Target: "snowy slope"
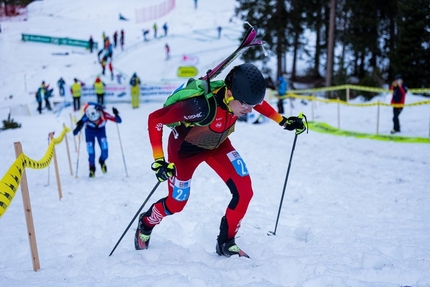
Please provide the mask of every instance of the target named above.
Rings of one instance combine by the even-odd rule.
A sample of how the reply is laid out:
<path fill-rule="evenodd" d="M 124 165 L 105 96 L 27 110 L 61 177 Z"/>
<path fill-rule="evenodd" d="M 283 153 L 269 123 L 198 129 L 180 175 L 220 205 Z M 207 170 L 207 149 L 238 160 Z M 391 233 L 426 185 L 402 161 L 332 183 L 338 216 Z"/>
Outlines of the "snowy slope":
<path fill-rule="evenodd" d="M 0 286 L 194 286 L 430 286 L 428 207 L 430 203 L 428 170 L 430 163 L 429 147 L 425 144 L 404 144 L 334 136 L 309 132 L 298 137 L 276 236 L 266 236 L 274 228 L 294 135 L 269 122 L 259 125 L 239 122 L 230 139 L 246 162 L 252 176 L 255 194 L 238 235 L 237 242 L 252 259 L 219 257 L 214 250 L 220 220 L 229 201 L 229 192 L 220 179 L 205 165 L 199 166 L 192 183 L 192 194 L 184 211 L 167 218 L 154 231 L 149 250 L 135 252 L 133 243 L 134 223 L 112 256 L 107 256 L 157 181 L 149 167 L 153 159 L 147 133 L 147 115 L 160 106 L 160 102 L 145 102 L 138 110 L 125 103 L 115 104 L 124 120 L 122 124 L 107 123 L 109 146 L 108 173 L 104 175 L 98 170 L 94 179 L 87 178 L 87 155 L 83 141 L 76 153 L 73 137 L 68 134 L 73 176 L 70 172 L 65 142 L 56 147 L 63 197 L 59 200 L 53 166 L 42 170 L 26 169 L 41 268 L 37 273 L 33 271 L 20 190 L 0 220 Z M 20 42 L 20 33 L 40 33 L 85 38 L 92 34 L 97 41 L 103 31 L 110 34 L 123 28 L 126 32 L 126 50 L 115 52 L 115 67 L 127 74 L 137 71 L 144 80 L 157 82 L 174 78 L 181 54 L 191 53 L 199 56 L 199 71 L 203 73 L 227 55 L 238 44 L 233 40 L 240 35 L 240 22 L 229 22 L 235 2 L 231 0 L 199 1 L 199 8 L 195 11 L 193 1 L 177 1 L 176 9 L 157 22 L 160 27 L 166 20 L 171 28 L 167 38 L 143 43 L 142 28 L 150 29 L 153 23 L 136 24 L 132 21 L 134 8 L 142 8 L 142 1 L 115 1 L 84 1 L 46 0 L 30 4 L 30 19 L 23 23 L 1 23 L 4 32 L 0 34 L 0 86 L 0 107 L 27 103 L 33 115 L 15 115 L 14 120 L 22 124 L 22 128 L 0 132 L 1 163 L 0 174 L 4 175 L 14 161 L 14 142 L 21 142 L 25 154 L 34 159 L 40 159 L 46 150 L 48 133 L 52 131 L 59 135 L 64 124 L 70 125 L 71 108 L 65 109 L 59 117 L 51 113 L 35 114 L 36 105 L 31 94 L 43 79 L 53 86 L 61 75 L 70 83 L 74 76 L 90 82 L 100 70 L 94 56 L 80 49 Z M 371 133 L 375 132 L 375 108 L 342 108 L 342 128 Z M 402 134 L 426 137 L 428 133 L 428 108 L 419 106 L 401 113 Z M 287 114 L 303 111 L 311 119 L 337 125 L 337 106 L 319 102 L 314 109 L 297 101 L 293 110 L 286 104 Z M 381 110 L 381 133 L 387 133 L 391 127 L 391 110 Z M 162 183 L 144 209 L 166 194 L 166 184 Z M 164 61 L 164 45 L 167 40 L 172 48 L 172 61 Z M 225 36 L 216 40 L 217 25 L 225 26 Z M 119 12 L 131 18 L 129 22 L 116 20 Z M 67 57 L 53 56 L 52 52 L 70 52 Z M 409 101 L 421 100 L 411 95 Z M 114 106 L 108 102 L 108 112 Z"/>

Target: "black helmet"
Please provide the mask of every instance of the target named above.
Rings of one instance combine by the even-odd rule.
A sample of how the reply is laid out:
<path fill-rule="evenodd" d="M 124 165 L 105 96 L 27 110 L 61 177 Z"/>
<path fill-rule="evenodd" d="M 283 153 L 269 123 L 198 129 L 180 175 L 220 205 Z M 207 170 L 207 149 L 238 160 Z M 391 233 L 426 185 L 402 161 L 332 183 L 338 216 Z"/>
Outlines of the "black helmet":
<path fill-rule="evenodd" d="M 240 65 L 233 68 L 225 78 L 225 82 L 228 88 L 232 91 L 233 97 L 236 100 L 242 101 L 246 103 L 251 105 L 255 105 L 261 103 L 264 98 L 266 89 L 265 85 L 265 81 L 263 76 L 257 67 L 249 63 L 245 63 Z"/>

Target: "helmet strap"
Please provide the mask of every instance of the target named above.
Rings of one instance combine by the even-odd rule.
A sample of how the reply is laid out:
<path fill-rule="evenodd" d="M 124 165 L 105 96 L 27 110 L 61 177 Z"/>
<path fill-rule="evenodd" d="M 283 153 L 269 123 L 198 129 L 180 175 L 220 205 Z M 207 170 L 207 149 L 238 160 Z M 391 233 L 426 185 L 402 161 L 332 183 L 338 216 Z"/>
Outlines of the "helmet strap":
<path fill-rule="evenodd" d="M 233 96 L 227 97 L 227 93 L 226 95 L 223 99 L 224 104 L 226 105 L 227 109 L 230 113 L 234 113 L 233 112 L 229 106 L 229 103 L 233 100 L 234 100 Z"/>

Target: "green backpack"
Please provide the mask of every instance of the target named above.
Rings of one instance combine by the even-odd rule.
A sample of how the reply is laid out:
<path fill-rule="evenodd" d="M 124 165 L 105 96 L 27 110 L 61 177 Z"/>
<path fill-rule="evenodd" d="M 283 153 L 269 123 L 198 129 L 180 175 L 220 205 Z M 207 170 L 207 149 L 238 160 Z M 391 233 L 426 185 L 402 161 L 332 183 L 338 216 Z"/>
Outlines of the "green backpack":
<path fill-rule="evenodd" d="M 210 83 L 210 89 L 207 80 L 196 80 L 191 77 L 186 84 L 179 87 L 167 98 L 163 106 L 165 107 L 175 103 L 179 101 L 185 100 L 190 98 L 204 95 L 209 107 L 209 112 L 206 118 L 205 118 L 199 122 L 177 122 L 166 125 L 172 127 L 180 125 L 181 123 L 187 126 L 207 126 L 212 122 L 215 117 L 217 107 L 213 92 L 217 91 L 225 85 L 224 81 L 220 80 L 212 81 Z"/>

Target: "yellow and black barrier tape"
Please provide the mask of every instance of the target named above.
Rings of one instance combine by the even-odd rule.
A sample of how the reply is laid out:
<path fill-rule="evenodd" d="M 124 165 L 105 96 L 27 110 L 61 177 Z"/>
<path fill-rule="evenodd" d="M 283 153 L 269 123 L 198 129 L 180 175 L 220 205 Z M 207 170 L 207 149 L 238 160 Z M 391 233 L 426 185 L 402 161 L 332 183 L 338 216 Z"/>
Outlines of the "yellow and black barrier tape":
<path fill-rule="evenodd" d="M 338 129 L 329 125 L 325 123 L 319 122 L 309 122 L 309 129 L 318 132 L 324 133 L 341 136 L 347 136 L 359 138 L 364 138 L 376 140 L 389 141 L 399 142 L 406 143 L 423 143 L 430 144 L 430 138 L 416 137 L 410 137 L 395 135 L 390 135 L 372 134 L 357 132 L 350 131 Z"/>
<path fill-rule="evenodd" d="M 10 204 L 15 195 L 21 181 L 22 175 L 25 168 L 28 167 L 34 169 L 43 169 L 49 166 L 53 156 L 54 152 L 54 145 L 61 143 L 63 139 L 67 132 L 70 132 L 70 128 L 64 127 L 63 131 L 57 138 L 53 138 L 49 145 L 47 150 L 44 156 L 39 160 L 34 160 L 30 158 L 23 153 L 21 153 L 3 177 L 0 182 L 0 217 L 5 213 L 7 208 Z"/>
<path fill-rule="evenodd" d="M 373 87 L 371 87 L 355 85 L 347 84 L 349 85 L 344 85 L 329 87 L 325 87 L 309 89 L 293 90 L 291 90 L 291 93 L 298 94 L 311 94 L 321 92 L 325 92 L 343 90 L 355 90 L 368 92 L 383 93 L 392 93 L 392 91 L 388 89 Z M 413 89 L 408 89 L 408 92 L 413 93 L 430 93 L 430 88 L 417 88 Z"/>
<path fill-rule="evenodd" d="M 290 98 L 295 98 L 305 100 L 321 102 L 330 103 L 337 103 L 348 106 L 365 107 L 373 106 L 402 107 L 415 106 L 422 105 L 426 105 L 430 104 L 430 100 L 426 100 L 407 104 L 395 104 L 385 103 L 378 101 L 379 102 L 365 103 L 352 103 L 338 99 L 325 99 L 320 97 L 310 96 L 304 96 L 295 94 L 292 92 L 287 92 L 287 94 L 281 97 L 277 96 L 277 93 L 275 93 L 277 98 L 285 99 Z"/>

